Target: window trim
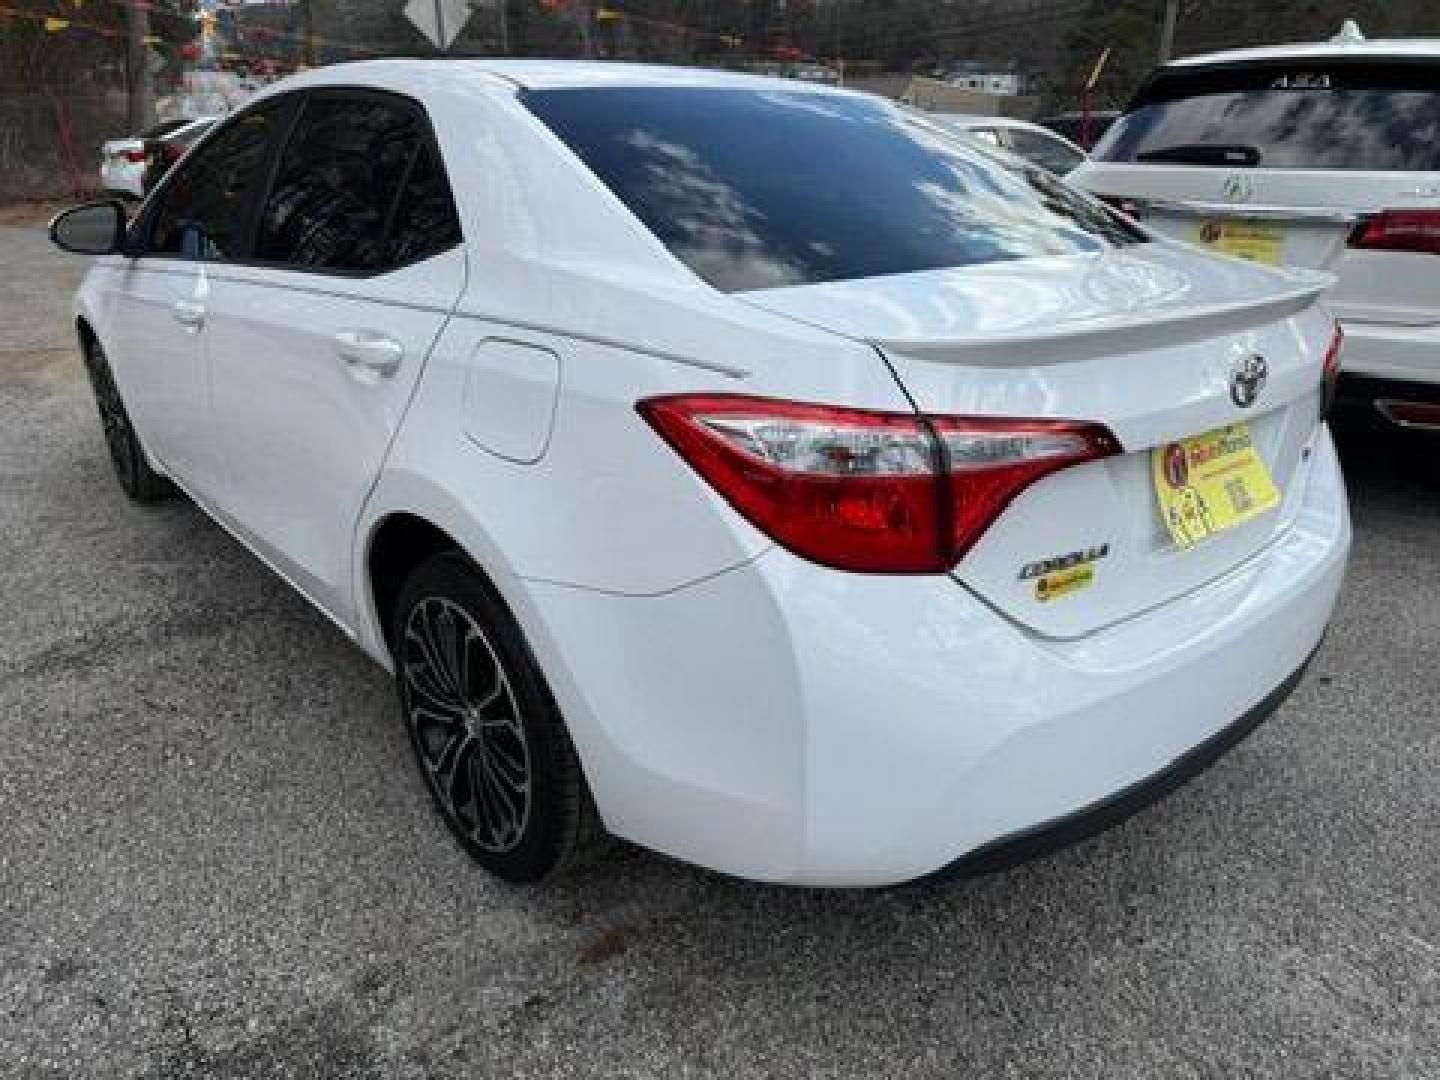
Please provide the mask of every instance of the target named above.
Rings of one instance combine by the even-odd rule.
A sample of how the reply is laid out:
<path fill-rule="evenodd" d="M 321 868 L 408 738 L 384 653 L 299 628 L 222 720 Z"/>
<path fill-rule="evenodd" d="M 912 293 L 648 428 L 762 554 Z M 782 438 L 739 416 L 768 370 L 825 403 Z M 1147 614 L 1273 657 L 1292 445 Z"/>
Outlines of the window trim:
<path fill-rule="evenodd" d="M 275 270 L 311 276 L 355 280 L 375 279 L 422 263 L 465 245 L 464 226 L 449 173 L 429 112 L 418 99 L 396 91 L 364 85 L 331 84 L 288 91 L 261 99 L 213 126 L 203 137 L 206 144 L 252 112 L 283 102 L 290 110 L 278 140 L 262 164 L 263 184 L 260 197 L 249 213 L 243 257 L 217 262 L 148 250 L 154 223 L 164 206 L 166 194 L 179 170 L 172 170 L 155 190 L 132 229 L 135 251 L 128 242 L 125 254 L 132 259 L 151 259 L 190 264 Z M 377 270 L 354 270 L 320 267 L 304 267 L 286 262 L 253 258 L 263 210 L 272 195 L 285 154 L 310 102 L 315 99 L 355 100 L 370 97 L 397 102 L 420 120 L 421 136 L 403 172 L 400 187 L 387 213 L 383 241 L 389 238 L 405 186 L 423 149 L 429 149 L 445 181 L 459 236 L 455 243 L 418 258 L 414 258 Z M 194 148 L 197 155 L 203 148 L 203 144 Z"/>

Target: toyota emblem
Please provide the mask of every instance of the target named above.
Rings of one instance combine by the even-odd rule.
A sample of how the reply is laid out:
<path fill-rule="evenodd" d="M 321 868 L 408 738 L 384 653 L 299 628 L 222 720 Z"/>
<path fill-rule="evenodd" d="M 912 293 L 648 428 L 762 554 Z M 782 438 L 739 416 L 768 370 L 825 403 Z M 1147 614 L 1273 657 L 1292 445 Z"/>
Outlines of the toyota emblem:
<path fill-rule="evenodd" d="M 1232 364 L 1230 376 L 1230 395 L 1237 408 L 1249 408 L 1255 404 L 1266 382 L 1268 375 L 1268 365 L 1263 355 L 1253 354 L 1239 359 Z"/>

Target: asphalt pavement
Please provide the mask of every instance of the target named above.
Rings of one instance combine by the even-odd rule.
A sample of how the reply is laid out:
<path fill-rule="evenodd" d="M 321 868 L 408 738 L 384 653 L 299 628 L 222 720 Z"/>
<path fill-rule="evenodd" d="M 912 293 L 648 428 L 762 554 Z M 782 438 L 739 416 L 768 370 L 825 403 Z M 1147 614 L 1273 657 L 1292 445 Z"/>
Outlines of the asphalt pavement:
<path fill-rule="evenodd" d="M 0 227 L 0 1077 L 539 1077 L 1440 1078 L 1440 446 L 1342 432 L 1357 533 L 1351 573 L 1333 628 L 1306 681 L 1276 717 L 1208 774 L 1119 829 L 1053 858 L 997 876 L 872 892 L 817 892 L 751 885 L 620 845 L 583 871 L 541 892 L 507 887 L 483 876 L 452 842 L 424 796 L 385 676 L 242 548 L 183 500 L 149 510 L 128 504 L 115 486 L 69 327 L 69 299 L 83 262 L 50 251 L 39 230 Z"/>

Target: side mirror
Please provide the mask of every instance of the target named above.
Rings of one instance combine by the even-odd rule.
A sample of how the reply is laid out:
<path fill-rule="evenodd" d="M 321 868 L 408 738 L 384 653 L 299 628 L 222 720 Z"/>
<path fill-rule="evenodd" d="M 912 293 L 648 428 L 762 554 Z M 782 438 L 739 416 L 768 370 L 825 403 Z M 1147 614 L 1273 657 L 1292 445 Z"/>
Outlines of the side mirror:
<path fill-rule="evenodd" d="M 59 214 L 49 223 L 49 237 L 53 244 L 68 252 L 90 255 L 106 255 L 120 251 L 124 243 L 127 220 L 125 208 L 118 201 L 108 200 L 80 205 Z"/>

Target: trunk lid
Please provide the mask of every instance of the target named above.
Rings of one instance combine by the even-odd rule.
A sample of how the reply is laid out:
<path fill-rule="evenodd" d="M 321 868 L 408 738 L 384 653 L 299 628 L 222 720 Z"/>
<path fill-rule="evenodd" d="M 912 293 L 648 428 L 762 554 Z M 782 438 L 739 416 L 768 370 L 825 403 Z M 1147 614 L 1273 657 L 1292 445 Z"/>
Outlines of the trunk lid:
<path fill-rule="evenodd" d="M 758 307 L 875 344 L 921 411 L 934 414 L 1061 418 L 1105 423 L 1121 442 L 1123 454 L 1051 474 L 1018 496 L 954 570 L 954 578 L 1012 619 L 1045 636 L 1077 637 L 1150 608 L 1217 578 L 1264 546 L 1293 519 L 1303 481 L 1302 457 L 1317 428 L 1322 358 L 1333 324 L 1313 303 L 1330 279 L 1301 271 L 1279 273 L 1157 242 L 1086 255 L 1038 259 L 748 293 L 741 298 Z M 1161 517 L 1151 475 L 1151 452 L 1177 441 L 1243 421 L 1282 496 L 1279 507 L 1187 549 L 1174 543 Z M 1092 571 L 1084 587 L 1059 599 L 1040 597 L 1032 568 L 1086 554 Z M 1256 355 L 1264 356 L 1269 375 L 1253 407 L 1241 409 L 1230 397 L 1232 367 Z"/>

